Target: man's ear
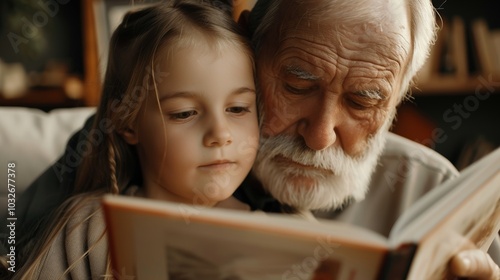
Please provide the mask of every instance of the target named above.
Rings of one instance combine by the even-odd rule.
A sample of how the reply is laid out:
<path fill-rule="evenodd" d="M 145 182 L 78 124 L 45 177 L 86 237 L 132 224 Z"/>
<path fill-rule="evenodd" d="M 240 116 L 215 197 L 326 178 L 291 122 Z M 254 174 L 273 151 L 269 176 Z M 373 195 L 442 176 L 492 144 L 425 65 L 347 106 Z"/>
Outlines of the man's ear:
<path fill-rule="evenodd" d="M 119 133 L 121 136 L 125 141 L 127 143 L 131 145 L 135 145 L 138 144 L 139 140 L 138 133 L 136 128 L 128 127 Z"/>

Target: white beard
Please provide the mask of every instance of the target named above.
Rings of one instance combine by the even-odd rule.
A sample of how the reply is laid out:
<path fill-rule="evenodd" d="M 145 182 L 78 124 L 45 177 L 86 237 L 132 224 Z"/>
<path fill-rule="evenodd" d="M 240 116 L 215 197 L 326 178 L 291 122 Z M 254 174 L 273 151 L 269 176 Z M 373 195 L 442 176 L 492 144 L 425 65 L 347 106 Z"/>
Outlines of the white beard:
<path fill-rule="evenodd" d="M 261 139 L 261 145 L 253 169 L 254 174 L 268 192 L 281 203 L 295 208 L 299 210 L 329 210 L 338 208 L 351 199 L 358 201 L 363 200 L 368 190 L 371 176 L 377 164 L 380 155 L 385 145 L 388 128 L 392 121 L 391 116 L 373 137 L 368 140 L 367 147 L 362 155 L 354 157 L 347 156 L 341 148 L 331 147 L 321 151 L 316 151 L 307 147 L 301 138 L 283 135 Z M 295 165 L 287 166 L 274 160 L 279 155 L 303 165 L 313 166 L 320 169 L 304 168 Z M 308 182 L 305 187 L 303 182 Z"/>

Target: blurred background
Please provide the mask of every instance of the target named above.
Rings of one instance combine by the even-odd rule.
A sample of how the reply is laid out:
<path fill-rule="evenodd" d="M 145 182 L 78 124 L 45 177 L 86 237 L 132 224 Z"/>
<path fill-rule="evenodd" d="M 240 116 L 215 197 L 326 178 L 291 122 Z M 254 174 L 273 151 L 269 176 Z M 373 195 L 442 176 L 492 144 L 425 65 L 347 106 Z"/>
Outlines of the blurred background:
<path fill-rule="evenodd" d="M 500 0 L 481 0 L 473 2 L 464 0 L 434 0 L 433 3 L 439 16 L 437 23 L 440 27 L 438 38 L 425 65 L 418 75 L 412 91 L 413 98 L 400 105 L 398 117 L 393 128 L 394 132 L 430 147 L 445 156 L 460 170 L 496 148 L 500 146 Z"/>

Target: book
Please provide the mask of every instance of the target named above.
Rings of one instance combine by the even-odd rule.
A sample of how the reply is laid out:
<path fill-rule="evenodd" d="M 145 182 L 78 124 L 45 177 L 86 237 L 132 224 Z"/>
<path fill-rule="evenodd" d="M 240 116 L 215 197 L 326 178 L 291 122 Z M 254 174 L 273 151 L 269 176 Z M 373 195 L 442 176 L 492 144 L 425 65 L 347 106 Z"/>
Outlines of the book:
<path fill-rule="evenodd" d="M 463 147 L 455 164 L 455 165 L 458 170 L 462 170 L 471 164 L 480 159 L 491 152 L 496 149 L 496 146 L 482 135 L 480 135 L 473 140 L 466 143 Z"/>
<path fill-rule="evenodd" d="M 465 240 L 470 240 L 479 248 L 486 251 L 500 230 L 500 147 L 463 170 L 457 178 L 448 181 L 430 191 L 402 214 L 392 229 L 389 237 L 384 237 L 372 231 L 344 223 L 326 220 L 311 221 L 297 218 L 290 215 L 211 208 L 122 196 L 105 196 L 102 203 L 107 226 L 113 271 L 121 279 L 338 279 L 342 280 L 399 279 L 444 279 L 447 275 L 447 263 L 452 256 L 461 250 Z"/>
<path fill-rule="evenodd" d="M 456 71 L 455 76 L 460 80 L 466 79 L 469 75 L 469 68 L 467 60 L 467 52 L 466 33 L 464 21 L 461 17 L 455 16 L 452 21 L 452 50 L 453 60 L 455 64 L 455 69 Z"/>
<path fill-rule="evenodd" d="M 488 25 L 485 19 L 479 19 L 473 20 L 472 25 L 472 31 L 473 39 L 480 70 L 480 74 L 488 76 L 494 74 L 495 70 L 494 61 L 495 61 L 489 31 Z"/>
<path fill-rule="evenodd" d="M 494 63 L 494 69 L 496 77 L 496 78 L 500 77 L 500 29 L 495 29 L 490 31 L 490 34 L 494 56 L 494 60 L 493 65 Z"/>
<path fill-rule="evenodd" d="M 437 32 L 436 40 L 432 46 L 428 58 L 422 67 L 417 74 L 416 79 L 419 86 L 429 82 L 433 80 L 433 79 L 437 79 L 440 74 L 441 63 L 444 55 L 446 43 L 446 38 L 448 37 L 449 29 L 447 21 L 443 21 L 442 25 Z"/>

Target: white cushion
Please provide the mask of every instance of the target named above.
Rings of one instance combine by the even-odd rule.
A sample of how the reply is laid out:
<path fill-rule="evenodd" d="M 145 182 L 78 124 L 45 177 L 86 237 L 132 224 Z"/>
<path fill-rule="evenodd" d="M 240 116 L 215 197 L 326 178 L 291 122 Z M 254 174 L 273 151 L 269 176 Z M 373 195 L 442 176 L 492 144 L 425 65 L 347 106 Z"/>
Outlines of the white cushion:
<path fill-rule="evenodd" d="M 20 196 L 22 191 L 46 169 L 58 159 L 62 154 L 64 150 L 68 139 L 75 131 L 82 127 L 85 120 L 97 110 L 93 107 L 88 107 L 52 110 L 48 113 L 40 110 L 20 107 L 0 107 L 0 182 L 7 182 L 8 163 L 15 163 L 15 176 L 16 198 Z M 3 202 L 7 194 L 7 188 L 0 188 L 0 198 Z"/>

